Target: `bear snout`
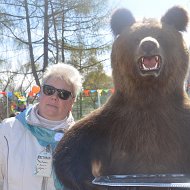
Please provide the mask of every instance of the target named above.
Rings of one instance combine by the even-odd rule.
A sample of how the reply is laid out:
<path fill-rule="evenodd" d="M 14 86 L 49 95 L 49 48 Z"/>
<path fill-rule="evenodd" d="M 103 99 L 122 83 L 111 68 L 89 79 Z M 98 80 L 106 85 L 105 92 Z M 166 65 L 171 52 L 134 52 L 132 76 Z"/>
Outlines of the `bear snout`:
<path fill-rule="evenodd" d="M 142 51 L 144 55 L 151 56 L 149 55 L 153 55 L 158 52 L 158 50 L 160 46 L 158 42 L 155 38 L 150 37 L 146 37 L 140 41 L 139 47 L 140 51 Z"/>
<path fill-rule="evenodd" d="M 137 61 L 140 73 L 143 76 L 152 75 L 157 77 L 159 75 L 162 63 L 161 49 L 160 46 L 159 42 L 154 38 L 152 37 L 144 37 L 140 42 L 137 51 Z"/>

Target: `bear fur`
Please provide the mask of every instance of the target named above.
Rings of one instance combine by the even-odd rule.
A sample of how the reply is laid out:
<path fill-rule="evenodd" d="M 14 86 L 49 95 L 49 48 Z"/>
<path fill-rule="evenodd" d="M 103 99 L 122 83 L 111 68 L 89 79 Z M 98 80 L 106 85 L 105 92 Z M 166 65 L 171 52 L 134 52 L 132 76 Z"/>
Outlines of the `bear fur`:
<path fill-rule="evenodd" d="M 104 105 L 76 123 L 65 135 L 58 145 L 54 157 L 54 163 L 55 171 L 60 181 L 71 190 L 89 190 L 106 189 L 108 187 L 91 184 L 94 177 L 112 175 L 145 174 L 190 174 L 190 101 L 184 89 L 184 83 L 188 71 L 189 59 L 188 49 L 185 44 L 181 32 L 186 30 L 188 22 L 188 14 L 182 7 L 176 6 L 167 11 L 160 21 L 153 19 L 144 19 L 143 21 L 137 22 L 131 12 L 126 9 L 119 9 L 114 12 L 111 18 L 111 28 L 115 37 L 112 48 L 111 59 L 112 71 L 115 89 L 114 93 Z M 108 189 L 129 189 L 126 187 L 110 187 Z"/>

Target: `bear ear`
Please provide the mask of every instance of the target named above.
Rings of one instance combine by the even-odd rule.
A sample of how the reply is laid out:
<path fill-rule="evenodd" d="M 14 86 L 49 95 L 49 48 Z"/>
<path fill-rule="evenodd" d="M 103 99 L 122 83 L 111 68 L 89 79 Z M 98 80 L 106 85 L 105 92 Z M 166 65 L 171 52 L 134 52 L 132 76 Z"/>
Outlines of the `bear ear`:
<path fill-rule="evenodd" d="M 178 6 L 173 6 L 175 7 L 170 8 L 161 19 L 162 24 L 163 23 L 167 23 L 166 24 L 174 26 L 178 31 L 186 31 L 187 26 L 188 24 L 188 20 L 189 20 L 187 11 L 183 8 Z"/>
<path fill-rule="evenodd" d="M 116 36 L 120 34 L 121 34 L 121 33 L 125 27 L 130 26 L 135 22 L 135 19 L 132 14 L 128 9 L 122 8 L 121 9 L 117 9 L 113 14 L 111 18 L 110 25 L 111 23 L 111 28 L 114 35 Z"/>

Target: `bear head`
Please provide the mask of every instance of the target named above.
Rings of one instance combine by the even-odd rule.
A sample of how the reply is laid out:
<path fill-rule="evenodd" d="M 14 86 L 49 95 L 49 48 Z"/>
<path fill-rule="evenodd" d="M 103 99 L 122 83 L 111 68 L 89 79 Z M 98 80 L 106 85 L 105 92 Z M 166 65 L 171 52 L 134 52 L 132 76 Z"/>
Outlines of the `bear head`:
<path fill-rule="evenodd" d="M 183 92 L 184 81 L 187 74 L 189 62 L 189 56 L 188 49 L 185 44 L 181 32 L 186 31 L 188 20 L 188 14 L 182 7 L 176 6 L 167 11 L 160 21 L 153 19 L 143 19 L 143 21 L 137 22 L 131 12 L 126 9 L 119 9 L 114 12 L 111 18 L 111 28 L 115 38 L 112 48 L 111 59 L 113 79 L 115 87 L 115 91 L 120 93 L 124 96 L 132 97 L 137 96 L 137 100 L 144 93 L 146 97 L 148 93 L 158 93 L 163 96 L 172 94 L 174 91 Z"/>

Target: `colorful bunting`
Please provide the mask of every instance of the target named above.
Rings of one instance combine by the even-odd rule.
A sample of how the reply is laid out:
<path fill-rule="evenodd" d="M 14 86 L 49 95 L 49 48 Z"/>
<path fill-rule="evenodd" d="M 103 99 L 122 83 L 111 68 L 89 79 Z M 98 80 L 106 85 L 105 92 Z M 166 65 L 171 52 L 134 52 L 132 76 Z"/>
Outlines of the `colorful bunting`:
<path fill-rule="evenodd" d="M 33 86 L 32 89 L 32 91 L 34 94 L 38 94 L 40 91 L 40 87 L 38 86 Z"/>
<path fill-rule="evenodd" d="M 90 90 L 83 90 L 84 95 L 86 96 L 90 96 Z"/>
<path fill-rule="evenodd" d="M 4 92 L 0 91 L 0 94 L 5 95 L 6 95 L 6 92 Z"/>
<path fill-rule="evenodd" d="M 10 100 L 13 96 L 14 95 L 19 99 L 25 99 L 27 96 L 32 97 L 37 96 L 35 95 L 39 96 L 40 88 L 39 86 L 33 86 L 31 91 L 28 93 L 21 94 L 21 92 L 6 92 L 0 91 L 0 95 L 4 96 L 2 95 L 8 95 L 8 97 Z M 89 89 L 85 89 L 80 92 L 83 93 L 83 95 L 87 97 L 97 92 L 101 97 L 103 93 L 107 93 L 105 94 L 109 93 L 113 94 L 114 93 L 114 89 L 100 89 L 94 90 L 96 89 L 87 90 Z"/>

